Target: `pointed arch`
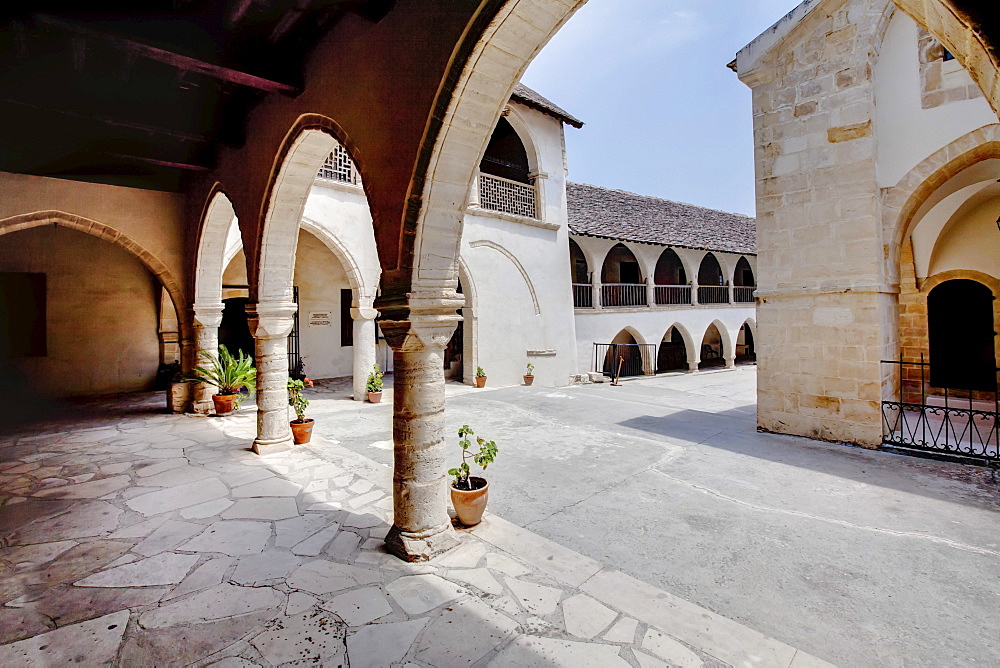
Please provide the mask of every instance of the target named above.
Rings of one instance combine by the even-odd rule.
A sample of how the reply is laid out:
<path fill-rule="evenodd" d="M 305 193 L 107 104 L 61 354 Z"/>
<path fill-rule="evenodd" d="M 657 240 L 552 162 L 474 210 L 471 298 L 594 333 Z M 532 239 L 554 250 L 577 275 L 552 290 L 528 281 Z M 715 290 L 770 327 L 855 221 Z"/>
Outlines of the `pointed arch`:
<path fill-rule="evenodd" d="M 195 264 L 194 304 L 221 304 L 223 274 L 228 263 L 233 258 L 227 258 L 227 239 L 236 216 L 232 202 L 221 188 L 221 184 L 216 184 L 212 189 L 202 213 Z"/>
<path fill-rule="evenodd" d="M 471 248 L 486 247 L 491 248 L 501 253 L 511 261 L 522 275 L 532 300 L 535 315 L 541 315 L 540 307 L 535 288 L 527 271 L 523 265 L 512 252 L 499 244 L 489 240 L 478 240 L 469 243 Z"/>
<path fill-rule="evenodd" d="M 688 329 L 681 322 L 676 322 L 667 328 L 659 344 L 657 359 L 657 371 L 682 370 L 688 370 L 693 360 L 696 352 L 695 343 Z M 682 355 L 673 351 L 676 347 L 676 338 L 672 334 L 676 332 L 683 346 Z"/>

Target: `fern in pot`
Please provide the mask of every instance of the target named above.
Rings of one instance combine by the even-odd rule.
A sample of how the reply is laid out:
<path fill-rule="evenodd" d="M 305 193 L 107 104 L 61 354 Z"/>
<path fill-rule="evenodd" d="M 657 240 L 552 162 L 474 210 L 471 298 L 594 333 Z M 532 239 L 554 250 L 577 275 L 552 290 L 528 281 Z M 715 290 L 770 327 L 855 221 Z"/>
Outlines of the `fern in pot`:
<path fill-rule="evenodd" d="M 225 416 L 238 409 L 244 397 L 241 389 L 246 388 L 251 392 L 255 390 L 256 372 L 252 358 L 239 351 L 238 357 L 234 357 L 224 345 L 220 345 L 217 355 L 203 350 L 201 356 L 204 362 L 202 366 L 194 367 L 191 381 L 216 386 L 217 392 L 213 397 L 216 415 Z"/>

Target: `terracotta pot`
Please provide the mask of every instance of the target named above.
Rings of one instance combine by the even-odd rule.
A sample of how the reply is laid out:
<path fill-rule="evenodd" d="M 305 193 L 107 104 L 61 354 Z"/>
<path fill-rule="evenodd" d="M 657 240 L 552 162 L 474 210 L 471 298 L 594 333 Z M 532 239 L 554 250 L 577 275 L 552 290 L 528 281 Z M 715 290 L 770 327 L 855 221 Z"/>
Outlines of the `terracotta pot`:
<path fill-rule="evenodd" d="M 168 411 L 175 413 L 183 413 L 186 409 L 190 400 L 192 387 L 190 383 L 186 382 L 172 382 L 169 387 L 167 394 L 167 405 Z"/>
<path fill-rule="evenodd" d="M 234 410 L 234 405 L 237 395 L 233 394 L 224 395 L 222 394 L 217 394 L 212 397 L 215 408 L 215 413 L 220 416 L 230 415 Z"/>
<path fill-rule="evenodd" d="M 524 385 L 528 386 L 532 385 L 534 377 L 533 375 L 523 375 Z"/>
<path fill-rule="evenodd" d="M 475 376 L 476 388 L 481 388 L 485 386 L 488 377 L 482 376 Z"/>
<path fill-rule="evenodd" d="M 488 489 L 489 483 L 485 478 L 469 476 L 473 487 L 482 486 L 470 491 L 456 488 L 453 482 L 450 490 L 453 507 L 460 522 L 466 526 L 473 526 L 480 523 L 488 500 Z"/>
<path fill-rule="evenodd" d="M 381 403 L 382 393 L 380 390 L 379 392 L 367 392 L 367 398 L 370 403 Z"/>
<path fill-rule="evenodd" d="M 293 440 L 295 444 L 304 444 L 310 442 L 313 428 L 315 423 L 314 419 L 307 418 L 302 422 L 294 421 L 290 422 L 291 432 L 292 430 Z"/>

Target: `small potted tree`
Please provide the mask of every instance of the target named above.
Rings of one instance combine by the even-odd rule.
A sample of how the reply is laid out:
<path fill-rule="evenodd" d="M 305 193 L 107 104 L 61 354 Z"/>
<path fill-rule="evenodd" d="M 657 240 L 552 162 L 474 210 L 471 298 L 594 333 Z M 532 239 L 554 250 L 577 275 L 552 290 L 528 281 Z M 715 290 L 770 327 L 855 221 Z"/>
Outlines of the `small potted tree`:
<path fill-rule="evenodd" d="M 219 390 L 213 397 L 216 414 L 220 416 L 226 416 L 237 410 L 244 397 L 241 391 L 244 387 L 251 391 L 255 389 L 256 370 L 250 357 L 239 351 L 239 356 L 234 358 L 224 345 L 220 345 L 218 353 L 214 354 L 204 351 L 200 354 L 205 361 L 205 366 L 194 367 L 192 381 L 215 386 Z"/>
<path fill-rule="evenodd" d="M 368 401 L 371 403 L 381 403 L 383 384 L 383 375 L 378 364 L 373 364 L 373 370 L 368 377 L 366 387 Z"/>
<path fill-rule="evenodd" d="M 486 373 L 481 366 L 477 366 L 475 378 L 476 386 L 477 388 L 481 388 L 485 386 L 487 379 Z"/>
<path fill-rule="evenodd" d="M 306 418 L 305 413 L 310 402 L 304 397 L 303 391 L 307 381 L 312 386 L 312 381 L 289 378 L 287 383 L 288 403 L 294 410 L 296 414 L 296 419 L 290 423 L 294 444 L 301 444 L 309 443 L 314 425 L 314 419 Z"/>
<path fill-rule="evenodd" d="M 533 372 L 534 366 L 530 361 L 527 365 L 526 372 L 523 376 L 524 385 L 528 386 L 532 385 L 534 377 Z"/>
<path fill-rule="evenodd" d="M 488 498 L 488 482 L 484 477 L 470 476 L 470 467 L 468 461 L 470 459 L 484 470 L 493 462 L 497 453 L 497 447 L 494 441 L 488 441 L 481 437 L 475 437 L 479 449 L 476 453 L 471 451 L 472 444 L 469 438 L 475 434 L 468 424 L 459 428 L 459 444 L 462 449 L 462 461 L 460 467 L 449 469 L 448 474 L 455 477 L 450 488 L 452 503 L 459 521 L 464 525 L 471 526 L 480 523 Z"/>

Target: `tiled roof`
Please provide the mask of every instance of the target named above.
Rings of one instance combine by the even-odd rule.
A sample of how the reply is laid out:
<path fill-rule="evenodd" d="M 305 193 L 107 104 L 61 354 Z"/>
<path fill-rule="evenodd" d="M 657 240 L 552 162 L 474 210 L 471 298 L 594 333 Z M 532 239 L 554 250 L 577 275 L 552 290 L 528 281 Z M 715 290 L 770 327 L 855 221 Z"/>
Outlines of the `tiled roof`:
<path fill-rule="evenodd" d="M 569 227 L 572 232 L 581 235 L 673 246 L 747 254 L 756 254 L 756 223 L 754 218 L 739 214 L 723 212 L 694 205 L 635 194 L 630 192 L 567 182 L 567 206 Z"/>
<path fill-rule="evenodd" d="M 518 82 L 510 98 L 528 106 L 553 116 L 576 128 L 581 128 L 584 123 L 533 90 Z"/>

